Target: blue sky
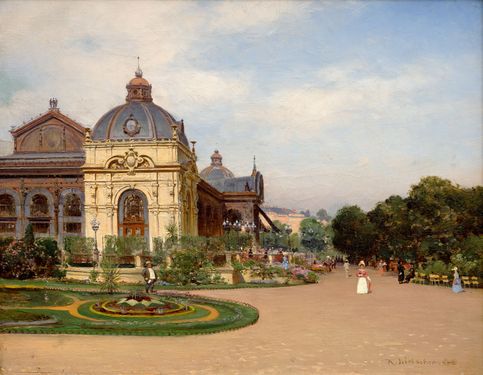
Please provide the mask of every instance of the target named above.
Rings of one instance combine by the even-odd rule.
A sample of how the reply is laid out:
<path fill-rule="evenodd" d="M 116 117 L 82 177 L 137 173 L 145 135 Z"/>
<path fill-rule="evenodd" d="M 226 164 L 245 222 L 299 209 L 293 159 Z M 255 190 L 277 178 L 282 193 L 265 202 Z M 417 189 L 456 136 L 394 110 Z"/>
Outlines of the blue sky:
<path fill-rule="evenodd" d="M 124 101 L 126 82 L 132 77 L 139 54 L 145 78 L 152 82 L 154 101 L 185 122 L 188 137 L 197 141 L 199 168 L 205 168 L 213 151 L 217 147 L 224 157 L 224 164 L 237 175 L 249 174 L 253 155 L 257 155 L 257 165 L 265 177 L 267 203 L 291 208 L 316 210 L 322 206 L 333 213 L 344 204 L 357 204 L 366 209 L 393 194 L 403 194 L 424 175 L 439 175 L 465 186 L 481 185 L 481 85 L 482 47 L 481 2 L 420 1 L 256 2 L 87 2 L 3 1 L 0 5 L 0 139 L 9 139 L 8 129 L 45 111 L 50 97 L 57 96 L 62 111 L 83 124 L 92 127 L 104 112 Z"/>

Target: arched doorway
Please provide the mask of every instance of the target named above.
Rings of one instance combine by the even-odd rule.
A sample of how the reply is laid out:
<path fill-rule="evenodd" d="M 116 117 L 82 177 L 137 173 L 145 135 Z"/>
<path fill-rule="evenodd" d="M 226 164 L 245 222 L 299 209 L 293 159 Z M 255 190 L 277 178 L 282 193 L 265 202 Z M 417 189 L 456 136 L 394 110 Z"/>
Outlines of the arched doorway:
<path fill-rule="evenodd" d="M 149 238 L 148 232 L 149 228 L 148 221 L 148 206 L 146 196 L 140 190 L 128 190 L 122 194 L 119 200 L 119 221 L 118 219 L 119 227 L 119 236 L 127 237 L 128 236 L 139 236 Z"/>

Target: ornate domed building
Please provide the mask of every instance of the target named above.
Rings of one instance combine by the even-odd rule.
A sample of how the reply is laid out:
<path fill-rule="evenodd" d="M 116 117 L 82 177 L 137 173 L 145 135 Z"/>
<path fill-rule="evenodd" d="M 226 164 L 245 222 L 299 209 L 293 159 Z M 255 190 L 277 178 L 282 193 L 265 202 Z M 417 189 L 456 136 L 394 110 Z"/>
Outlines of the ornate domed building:
<path fill-rule="evenodd" d="M 194 142 L 191 147 L 186 134 L 183 120 L 178 121 L 167 111 L 153 102 L 150 85 L 139 67 L 128 84 L 126 101 L 103 114 L 92 129 L 86 128 L 61 113 L 57 107 L 57 99 L 51 99 L 49 111 L 11 131 L 15 145 L 13 154 L 0 158 L 0 236 L 22 237 L 27 224 L 32 222 L 36 236 L 50 236 L 56 238 L 62 247 L 64 238 L 71 235 L 93 237 L 97 236 L 91 224 L 94 220 L 100 224 L 97 230 L 98 247 L 103 251 L 105 235 L 124 236 L 143 236 L 151 246 L 155 237 L 166 237 L 168 226 L 175 225 L 179 234 L 210 236 L 222 236 L 225 224 L 237 221 L 251 224 L 249 229 L 257 231 L 260 227 L 259 215 L 264 213 L 259 208 L 264 199 L 263 178 L 254 165 L 250 176 L 236 177 L 222 162 L 222 157 L 217 149 L 211 157 L 211 165 L 198 174 Z"/>
<path fill-rule="evenodd" d="M 85 163 L 83 167 L 86 196 L 85 201 L 86 221 L 89 222 L 95 218 L 102 224 L 99 230 L 104 235 L 133 236 L 144 236 L 148 241 L 155 237 L 165 237 L 167 225 L 174 223 L 178 228 L 179 233 L 196 235 L 198 231 L 197 218 L 197 184 L 199 180 L 194 150 L 190 149 L 184 130 L 183 121 L 177 121 L 165 110 L 152 102 L 151 86 L 147 80 L 142 77 L 142 71 L 138 69 L 134 77 L 127 85 L 126 103 L 108 111 L 87 134 L 84 146 L 85 152 Z M 88 225 L 87 236 L 95 236 Z"/>

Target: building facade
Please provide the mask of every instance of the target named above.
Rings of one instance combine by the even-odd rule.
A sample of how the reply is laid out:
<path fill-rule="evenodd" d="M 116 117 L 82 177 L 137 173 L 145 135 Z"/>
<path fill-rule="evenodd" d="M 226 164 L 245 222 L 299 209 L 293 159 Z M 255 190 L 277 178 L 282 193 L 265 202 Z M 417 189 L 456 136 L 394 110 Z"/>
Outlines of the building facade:
<path fill-rule="evenodd" d="M 0 236 L 22 237 L 27 224 L 32 223 L 36 236 L 48 236 L 56 238 L 61 245 L 65 237 L 71 235 L 95 237 L 91 223 L 94 219 L 100 223 L 97 235 L 100 250 L 105 236 L 143 236 L 150 245 L 155 237 L 166 237 L 168 226 L 175 225 L 180 234 L 211 236 L 221 236 L 229 223 L 239 222 L 256 232 L 260 226 L 259 216 L 264 197 L 263 178 L 254 165 L 251 175 L 237 178 L 222 165 L 221 155 L 216 150 L 209 167 L 198 173 L 194 142 L 188 143 L 183 120 L 177 121 L 168 111 L 153 103 L 151 92 L 152 88 L 139 68 L 127 85 L 126 102 L 106 112 L 91 129 L 84 127 L 60 112 L 56 99 L 51 99 L 49 111 L 37 118 L 11 131 L 14 142 L 14 153 L 0 158 Z"/>
<path fill-rule="evenodd" d="M 55 100 L 51 100 L 49 110 L 35 119 L 11 131 L 14 142 L 14 149 L 12 154 L 0 158 L 0 236 L 22 238 L 26 225 L 31 223 L 36 237 L 49 236 L 62 241 L 64 237 L 71 235 L 85 235 L 84 213 L 82 209 L 84 198 L 83 174 L 80 167 L 84 164 L 84 154 L 83 147 L 85 128 L 61 113 Z"/>

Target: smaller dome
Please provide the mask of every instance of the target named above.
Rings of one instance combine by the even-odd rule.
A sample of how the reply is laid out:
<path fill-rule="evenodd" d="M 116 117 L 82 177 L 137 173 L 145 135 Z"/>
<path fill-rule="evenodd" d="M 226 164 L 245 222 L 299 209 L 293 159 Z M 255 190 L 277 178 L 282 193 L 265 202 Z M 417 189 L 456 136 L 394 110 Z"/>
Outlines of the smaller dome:
<path fill-rule="evenodd" d="M 133 86 L 131 85 L 141 86 L 145 86 L 149 87 L 150 86 L 149 82 L 145 79 L 141 77 L 137 77 L 136 75 L 136 77 L 130 80 L 128 84 L 128 85 Z"/>
<path fill-rule="evenodd" d="M 126 86 L 128 93 L 126 99 L 127 102 L 141 101 L 146 102 L 152 101 L 151 91 L 152 87 L 150 83 L 142 76 L 143 74 L 142 70 L 138 67 L 135 73 L 135 77 L 130 80 Z"/>
<path fill-rule="evenodd" d="M 231 178 L 235 177 L 233 173 L 227 168 L 223 166 L 222 161 L 222 155 L 216 149 L 211 157 L 212 162 L 210 166 L 207 167 L 200 172 L 201 177 L 206 180 L 214 180 Z"/>

